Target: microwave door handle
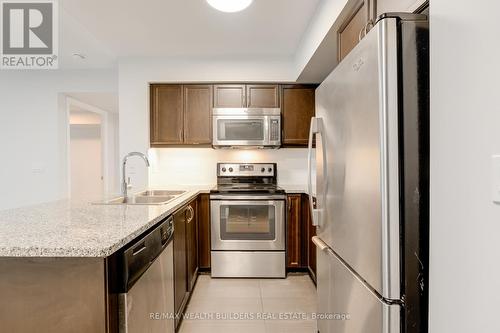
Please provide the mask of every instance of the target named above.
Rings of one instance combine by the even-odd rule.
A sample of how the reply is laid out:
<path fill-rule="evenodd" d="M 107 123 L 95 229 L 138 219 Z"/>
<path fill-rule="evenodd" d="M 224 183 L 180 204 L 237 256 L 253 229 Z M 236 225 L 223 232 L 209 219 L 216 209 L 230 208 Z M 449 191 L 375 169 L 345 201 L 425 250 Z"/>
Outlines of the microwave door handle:
<path fill-rule="evenodd" d="M 322 206 L 320 208 L 318 202 L 315 209 L 314 205 L 314 199 L 312 185 L 312 147 L 314 138 L 314 134 L 319 134 L 320 138 L 322 155 L 322 173 L 323 179 L 319 180 L 323 183 L 322 202 L 324 203 L 326 199 L 327 183 L 328 179 L 327 172 L 326 149 L 325 142 L 324 130 L 322 118 L 312 117 L 311 120 L 309 137 L 308 148 L 308 186 L 309 202 L 311 211 L 312 221 L 313 226 L 320 226 L 320 222 L 322 217 Z"/>

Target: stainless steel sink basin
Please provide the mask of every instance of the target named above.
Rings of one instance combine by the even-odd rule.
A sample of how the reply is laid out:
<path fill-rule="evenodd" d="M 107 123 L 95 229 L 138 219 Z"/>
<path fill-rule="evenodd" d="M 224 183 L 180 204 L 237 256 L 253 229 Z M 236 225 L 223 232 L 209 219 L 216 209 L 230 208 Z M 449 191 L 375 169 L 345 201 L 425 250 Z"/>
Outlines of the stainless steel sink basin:
<path fill-rule="evenodd" d="M 120 204 L 135 205 L 159 205 L 167 203 L 175 198 L 175 196 L 133 196 L 128 198 L 120 197 L 99 203 L 101 204 L 116 205 Z"/>
<path fill-rule="evenodd" d="M 187 191 L 165 190 L 147 190 L 125 198 L 123 196 L 104 201 L 94 203 L 99 205 L 160 205 L 165 204 L 169 202 L 179 196 L 185 193 Z"/>
<path fill-rule="evenodd" d="M 146 190 L 148 191 L 141 192 L 136 195 L 140 196 L 174 196 L 183 194 L 187 191 L 168 190 Z"/>

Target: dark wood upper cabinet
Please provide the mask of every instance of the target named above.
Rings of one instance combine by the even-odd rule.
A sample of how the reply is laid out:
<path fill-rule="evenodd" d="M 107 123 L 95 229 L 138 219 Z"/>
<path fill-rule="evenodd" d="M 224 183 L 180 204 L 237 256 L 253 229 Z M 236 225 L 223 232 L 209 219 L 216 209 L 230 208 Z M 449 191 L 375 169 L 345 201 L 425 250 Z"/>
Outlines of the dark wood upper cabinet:
<path fill-rule="evenodd" d="M 201 270 L 209 270 L 211 267 L 211 242 L 210 219 L 210 200 L 208 194 L 200 194 L 197 205 L 198 213 L 198 265 Z"/>
<path fill-rule="evenodd" d="M 214 85 L 214 104 L 213 104 L 215 108 L 238 108 L 246 106 L 246 89 L 245 85 L 241 84 L 225 84 L 221 85 Z"/>
<path fill-rule="evenodd" d="M 258 84 L 254 85 L 246 85 L 246 91 L 247 107 L 266 108 L 277 108 L 280 106 L 279 89 L 279 85 L 271 85 Z"/>
<path fill-rule="evenodd" d="M 267 108 L 282 108 L 282 141 L 283 147 L 307 147 L 310 119 L 315 113 L 314 97 L 316 85 L 243 84 L 151 84 L 150 89 L 151 98 L 150 125 L 150 143 L 152 147 L 162 147 L 190 145 L 211 146 L 212 142 L 212 107 L 226 107 L 237 108 L 244 107 Z"/>
<path fill-rule="evenodd" d="M 405 12 L 419 11 L 425 4 L 426 0 L 349 0 L 347 7 L 352 9 L 345 19 L 340 25 L 338 32 L 338 61 L 340 61 L 351 51 L 373 26 L 379 16 L 384 13 Z"/>
<path fill-rule="evenodd" d="M 284 85 L 281 92 L 282 100 L 281 104 L 282 108 L 282 129 L 283 133 L 282 142 L 283 146 L 307 146 L 308 142 L 309 130 L 311 117 L 315 116 L 315 93 L 316 85 Z"/>
<path fill-rule="evenodd" d="M 222 84 L 220 85 L 214 85 L 214 107 L 219 108 L 261 107 L 278 108 L 280 103 L 279 94 L 279 85 L 275 84 Z"/>
<path fill-rule="evenodd" d="M 349 17 L 341 26 L 339 31 L 338 44 L 338 60 L 340 61 L 357 45 L 359 41 L 360 35 L 363 36 L 364 32 L 362 32 L 365 26 L 371 18 L 370 15 L 370 5 L 369 0 L 362 0 L 359 4 L 355 9 Z"/>
<path fill-rule="evenodd" d="M 211 85 L 184 85 L 184 144 L 211 144 L 212 140 L 212 118 L 211 120 L 213 98 Z"/>
<path fill-rule="evenodd" d="M 183 141 L 183 92 L 182 85 L 152 85 L 150 90 L 151 98 L 150 140 L 152 145 L 175 144 L 181 144 Z"/>
<path fill-rule="evenodd" d="M 154 84 L 150 86 L 151 94 L 151 112 L 150 127 L 151 135 L 150 142 L 153 147 L 188 145 L 211 145 L 211 113 L 213 101 L 212 85 L 187 85 L 165 84 Z"/>

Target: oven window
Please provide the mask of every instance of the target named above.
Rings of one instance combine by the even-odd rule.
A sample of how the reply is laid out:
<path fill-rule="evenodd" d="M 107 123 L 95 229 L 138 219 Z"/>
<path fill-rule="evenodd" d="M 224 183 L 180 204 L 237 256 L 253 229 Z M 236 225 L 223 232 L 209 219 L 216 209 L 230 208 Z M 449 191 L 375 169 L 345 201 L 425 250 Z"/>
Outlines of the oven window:
<path fill-rule="evenodd" d="M 275 206 L 271 205 L 221 205 L 220 208 L 220 232 L 222 240 L 275 240 Z"/>
<path fill-rule="evenodd" d="M 242 140 L 246 141 L 255 140 L 261 141 L 264 140 L 264 120 L 260 119 L 237 120 L 235 119 L 219 119 L 217 122 L 218 130 L 217 132 L 218 140 L 228 140 L 232 141 L 237 140 Z"/>

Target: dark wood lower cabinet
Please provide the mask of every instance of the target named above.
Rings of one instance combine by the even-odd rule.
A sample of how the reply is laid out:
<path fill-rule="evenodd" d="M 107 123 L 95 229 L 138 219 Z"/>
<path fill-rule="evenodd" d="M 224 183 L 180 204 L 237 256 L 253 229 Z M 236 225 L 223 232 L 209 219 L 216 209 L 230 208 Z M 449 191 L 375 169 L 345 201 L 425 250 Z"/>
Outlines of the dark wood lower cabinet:
<path fill-rule="evenodd" d="M 178 318 L 180 318 L 180 314 L 184 313 L 190 295 L 194 288 L 198 274 L 198 216 L 197 207 L 198 197 L 174 213 L 174 308 Z M 178 327 L 180 320 L 176 318 L 174 326 Z"/>
<path fill-rule="evenodd" d="M 316 227 L 312 223 L 312 219 L 309 201 L 309 197 L 307 195 L 303 195 L 302 198 L 303 207 L 302 208 L 302 216 L 305 226 L 306 231 L 304 232 L 307 236 L 305 242 L 307 257 L 307 267 L 310 274 L 314 281 L 316 281 L 316 245 L 312 241 L 312 237 L 316 235 Z"/>
<path fill-rule="evenodd" d="M 188 291 L 187 266 L 186 237 L 187 234 L 186 229 L 186 214 L 188 208 L 184 207 L 175 213 L 174 214 L 174 246 L 173 250 L 174 254 L 174 308 L 176 315 L 177 315 L 183 312 L 189 296 Z M 179 323 L 179 319 L 175 319 L 176 328 Z"/>
<path fill-rule="evenodd" d="M 303 267 L 303 260 L 302 237 L 304 237 L 301 229 L 302 229 L 301 198 L 301 194 L 291 194 L 287 196 L 287 215 L 286 213 L 287 221 L 287 256 L 286 254 L 287 261 L 286 266 L 289 268 L 299 268 Z"/>
<path fill-rule="evenodd" d="M 286 248 L 287 254 L 286 259 L 287 261 L 286 266 L 289 271 L 298 270 L 309 272 L 314 281 L 316 276 L 316 249 L 311 237 L 316 235 L 316 228 L 312 225 L 312 221 L 310 213 L 309 202 L 308 196 L 303 194 L 288 194 L 287 197 L 287 244 Z"/>
<path fill-rule="evenodd" d="M 210 219 L 210 201 L 209 194 L 201 194 L 198 198 L 197 209 L 198 207 L 198 265 L 200 270 L 206 271 L 210 270 L 211 266 L 211 242 Z"/>
<path fill-rule="evenodd" d="M 193 291 L 196 281 L 198 273 L 198 249 L 197 242 L 198 244 L 197 209 L 197 201 L 195 198 L 187 207 L 186 216 L 186 243 L 187 265 L 187 273 L 188 291 L 191 292 Z"/>

